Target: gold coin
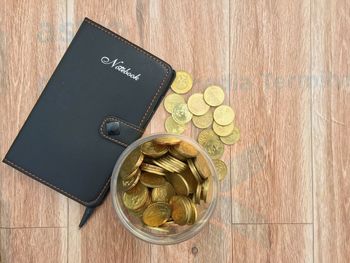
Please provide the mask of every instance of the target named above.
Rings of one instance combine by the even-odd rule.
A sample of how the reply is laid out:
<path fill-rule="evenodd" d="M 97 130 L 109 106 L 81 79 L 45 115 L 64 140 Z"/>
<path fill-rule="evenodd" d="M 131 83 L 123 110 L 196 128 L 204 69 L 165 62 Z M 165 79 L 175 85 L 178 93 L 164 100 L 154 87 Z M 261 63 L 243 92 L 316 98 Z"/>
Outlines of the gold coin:
<path fill-rule="evenodd" d="M 191 144 L 187 142 L 183 141 L 181 141 L 181 142 L 173 147 L 178 153 L 187 158 L 192 158 L 198 155 L 198 150 Z"/>
<path fill-rule="evenodd" d="M 203 96 L 203 94 L 199 93 L 195 93 L 189 97 L 188 102 L 188 107 L 191 113 L 195 115 L 203 115 L 207 112 L 209 111 L 210 107 L 209 105 L 205 103 Z"/>
<path fill-rule="evenodd" d="M 163 225 L 159 227 L 155 227 L 147 226 L 146 224 L 146 228 L 150 229 L 151 230 L 156 232 L 169 233 L 170 230 L 166 227 L 163 227 L 164 223 Z"/>
<path fill-rule="evenodd" d="M 186 125 L 184 124 L 179 124 L 173 120 L 172 116 L 170 116 L 166 119 L 165 124 L 165 128 L 168 133 L 177 134 L 181 134 L 185 131 L 186 127 Z"/>
<path fill-rule="evenodd" d="M 218 86 L 214 85 L 210 85 L 204 92 L 204 99 L 207 104 L 211 106 L 215 106 L 215 107 L 220 105 L 223 103 L 225 96 L 225 94 L 222 88 Z"/>
<path fill-rule="evenodd" d="M 157 144 L 166 145 L 175 145 L 181 142 L 182 141 L 178 138 L 171 136 L 165 136 L 163 137 L 159 137 L 154 139 L 154 140 Z"/>
<path fill-rule="evenodd" d="M 204 179 L 209 178 L 207 177 L 211 176 L 210 168 L 209 167 L 207 161 L 203 156 L 204 155 L 200 154 L 195 158 L 194 163 L 194 164 L 196 168 L 199 173 L 200 176 Z"/>
<path fill-rule="evenodd" d="M 191 206 L 191 214 L 190 218 L 187 223 L 191 225 L 195 223 L 197 220 L 198 214 L 197 209 L 194 203 L 192 201 L 190 202 Z"/>
<path fill-rule="evenodd" d="M 196 191 L 194 197 L 195 202 L 196 204 L 200 204 L 200 199 L 201 195 L 202 187 L 201 185 L 197 185 Z"/>
<path fill-rule="evenodd" d="M 234 124 L 232 123 L 231 123 L 228 125 L 223 126 L 218 124 L 215 121 L 213 124 L 213 129 L 216 134 L 220 136 L 227 136 L 231 134 L 234 128 Z"/>
<path fill-rule="evenodd" d="M 189 193 L 194 193 L 198 184 L 198 181 L 193 174 L 189 168 L 186 169 L 186 170 L 181 173 L 181 174 L 184 178 L 189 186 Z"/>
<path fill-rule="evenodd" d="M 170 203 L 172 210 L 171 216 L 175 223 L 181 225 L 185 225 L 190 220 L 191 216 L 192 208 L 190 202 L 191 202 L 187 197 L 181 196 L 173 196 L 171 199 Z"/>
<path fill-rule="evenodd" d="M 140 167 L 141 170 L 147 172 L 163 176 L 167 175 L 166 174 L 166 170 L 165 170 L 162 168 L 155 165 L 144 163 L 142 163 Z"/>
<path fill-rule="evenodd" d="M 192 174 L 196 180 L 198 184 L 202 182 L 202 181 L 201 177 L 192 160 L 193 159 L 189 159 L 187 160 L 188 166 Z"/>
<path fill-rule="evenodd" d="M 220 140 L 224 143 L 228 145 L 231 145 L 236 143 L 240 138 L 240 130 L 236 127 L 235 126 L 231 134 L 227 136 L 223 137 L 220 137 Z"/>
<path fill-rule="evenodd" d="M 209 139 L 203 146 L 208 154 L 212 159 L 217 159 L 221 158 L 224 152 L 224 146 L 222 142 L 218 139 L 212 138 L 214 139 Z"/>
<path fill-rule="evenodd" d="M 206 179 L 202 184 L 201 194 L 201 198 L 206 204 L 207 202 L 209 187 L 209 179 Z"/>
<path fill-rule="evenodd" d="M 197 127 L 201 129 L 204 129 L 210 127 L 210 126 L 213 122 L 213 113 L 210 109 L 208 112 L 201 116 L 193 116 L 192 118 L 193 124 Z"/>
<path fill-rule="evenodd" d="M 135 186 L 138 182 L 140 178 L 141 173 L 140 169 L 136 168 L 129 176 L 122 178 L 121 179 L 121 183 L 123 191 L 127 191 Z"/>
<path fill-rule="evenodd" d="M 173 109 L 176 105 L 181 103 L 185 103 L 185 101 L 184 97 L 175 93 L 173 93 L 168 95 L 167 95 L 164 100 L 164 106 L 167 112 L 172 113 Z"/>
<path fill-rule="evenodd" d="M 175 174 L 169 174 L 171 175 L 167 176 L 169 182 L 171 183 L 174 188 L 176 193 L 180 195 L 185 195 L 186 197 L 189 193 L 189 186 L 187 182 L 182 175 L 174 173 Z"/>
<path fill-rule="evenodd" d="M 170 172 L 177 173 L 179 173 L 186 169 L 186 165 L 185 163 L 181 161 L 176 159 L 175 157 L 169 155 L 158 159 L 156 159 L 152 160 L 153 163 L 166 170 Z"/>
<path fill-rule="evenodd" d="M 201 131 L 199 134 L 197 139 L 199 144 L 203 146 L 209 139 L 219 139 L 219 138 L 212 129 L 208 129 Z"/>
<path fill-rule="evenodd" d="M 218 107 L 217 107 L 214 112 L 213 117 L 216 123 L 223 126 L 228 125 L 233 122 L 235 116 L 234 112 L 231 107 L 230 107 L 226 105 L 222 105 Z"/>
<path fill-rule="evenodd" d="M 227 174 L 227 167 L 225 163 L 224 161 L 223 163 L 223 161 L 219 159 L 214 159 L 216 160 L 213 160 L 214 165 L 218 174 L 218 177 L 220 181 L 224 179 Z"/>
<path fill-rule="evenodd" d="M 153 188 L 158 187 L 159 187 L 165 184 L 166 182 L 165 178 L 162 176 L 145 172 L 147 173 L 142 173 L 140 177 L 140 182 L 147 187 Z"/>
<path fill-rule="evenodd" d="M 174 108 L 172 114 L 172 116 L 175 122 L 176 122 L 179 124 L 185 124 L 191 121 L 193 115 L 192 114 L 189 110 L 187 104 L 183 103 L 179 104 L 177 104 Z"/>
<path fill-rule="evenodd" d="M 184 71 L 177 71 L 176 74 L 176 76 L 172 84 L 171 85 L 172 90 L 177 93 L 179 94 L 183 94 L 186 93 L 192 88 L 193 82 L 192 78 L 190 74 Z"/>
<path fill-rule="evenodd" d="M 134 172 L 136 168 L 140 166 L 142 162 L 144 157 L 139 147 L 138 147 L 129 154 L 125 159 L 121 167 L 120 171 L 120 175 L 121 177 L 125 177 L 129 175 L 133 170 Z"/>
<path fill-rule="evenodd" d="M 130 209 L 135 210 L 142 207 L 145 203 L 147 201 L 148 195 L 148 189 L 144 185 L 139 182 L 139 183 L 136 184 L 136 186 L 125 192 L 124 191 L 123 198 L 123 202 L 126 208 Z"/>
<path fill-rule="evenodd" d="M 171 197 L 175 195 L 176 194 L 174 189 L 172 185 L 170 183 L 166 182 L 165 184 L 159 187 L 153 189 L 151 195 L 153 203 L 154 202 L 169 202 Z"/>
<path fill-rule="evenodd" d="M 178 171 L 179 172 L 180 172 L 186 169 L 187 168 L 187 164 L 186 163 L 181 161 L 170 155 L 168 155 L 164 157 L 165 161 L 174 166 Z"/>
<path fill-rule="evenodd" d="M 160 158 L 158 159 L 153 159 L 152 162 L 158 166 L 169 172 L 173 172 L 172 173 L 176 172 L 177 168 L 175 167 L 174 167 L 165 161 L 164 158 Z"/>
<path fill-rule="evenodd" d="M 139 208 L 134 210 L 128 209 L 129 213 L 139 218 L 142 217 L 144 211 L 152 202 L 150 197 L 148 193 L 147 198 L 146 202 L 142 205 L 143 206 Z"/>
<path fill-rule="evenodd" d="M 148 141 L 148 142 L 143 143 L 141 147 L 141 150 L 144 155 L 149 156 L 154 158 L 158 158 L 166 153 L 167 153 L 168 149 L 167 146 L 158 144 L 156 142 L 152 141 Z"/>
<path fill-rule="evenodd" d="M 177 150 L 173 148 L 175 147 L 170 147 L 169 150 L 169 154 L 178 159 L 182 161 L 186 161 L 186 157 L 182 156 L 179 152 L 175 151 Z"/>
<path fill-rule="evenodd" d="M 143 213 L 143 222 L 147 225 L 153 227 L 157 227 L 163 224 L 169 219 L 171 214 L 171 210 L 169 204 L 165 203 L 157 202 L 151 204 L 147 207 Z"/>

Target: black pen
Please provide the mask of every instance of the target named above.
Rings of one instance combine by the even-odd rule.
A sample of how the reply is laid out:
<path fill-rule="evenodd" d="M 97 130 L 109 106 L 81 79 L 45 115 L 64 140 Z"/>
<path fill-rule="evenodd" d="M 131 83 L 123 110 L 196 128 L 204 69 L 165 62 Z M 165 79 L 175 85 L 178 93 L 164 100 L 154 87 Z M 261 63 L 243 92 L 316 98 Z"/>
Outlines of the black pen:
<path fill-rule="evenodd" d="M 86 208 L 83 215 L 79 225 L 79 228 L 83 227 L 93 213 L 95 208 L 96 207 L 86 207 Z"/>

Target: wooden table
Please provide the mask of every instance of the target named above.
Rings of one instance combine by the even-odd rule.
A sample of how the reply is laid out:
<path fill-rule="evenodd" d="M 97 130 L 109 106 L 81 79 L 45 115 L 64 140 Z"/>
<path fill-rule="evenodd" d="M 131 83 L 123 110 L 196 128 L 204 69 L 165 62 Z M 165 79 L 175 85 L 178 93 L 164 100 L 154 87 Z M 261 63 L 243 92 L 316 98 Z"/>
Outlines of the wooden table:
<path fill-rule="evenodd" d="M 101 262 L 350 262 L 350 74 L 350 6 L 347 0 L 289 0 L 269 1 L 265 0 L 171 1 L 132 1 L 34 0 L 28 1 L 0 0 L 0 110 L 1 158 L 3 158 L 84 17 L 88 17 L 108 27 L 167 61 L 176 69 L 184 69 L 193 75 L 195 84 L 192 92 L 202 91 L 210 83 L 220 84 L 226 91 L 226 101 L 236 110 L 236 124 L 240 127 L 242 136 L 239 143 L 225 151 L 224 159 L 230 167 L 230 175 L 221 183 L 220 198 L 216 211 L 210 222 L 198 236 L 179 245 L 163 247 L 144 243 L 130 235 L 117 220 L 109 197 L 80 232 L 77 226 L 83 212 L 83 207 L 1 163 L 0 188 L 0 244 L 1 262 L 68 262 L 72 263 Z M 164 130 L 165 111 L 161 106 L 147 129 L 147 134 Z M 190 126 L 185 135 L 196 137 L 198 130 Z"/>

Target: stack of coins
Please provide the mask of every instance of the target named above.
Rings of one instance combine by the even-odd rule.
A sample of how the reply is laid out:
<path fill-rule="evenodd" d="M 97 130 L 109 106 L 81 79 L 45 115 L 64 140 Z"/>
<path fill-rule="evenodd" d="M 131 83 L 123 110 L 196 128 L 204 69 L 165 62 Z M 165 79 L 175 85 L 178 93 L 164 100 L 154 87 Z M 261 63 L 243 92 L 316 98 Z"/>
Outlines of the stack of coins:
<path fill-rule="evenodd" d="M 202 202 L 207 204 L 209 197 L 211 182 L 211 172 L 206 160 L 192 144 L 174 137 L 168 136 L 162 137 L 146 142 L 131 152 L 126 158 L 121 167 L 118 178 L 118 187 L 123 192 L 122 197 L 124 205 L 133 216 L 140 218 L 147 227 L 156 229 L 160 231 L 166 231 L 169 224 L 190 225 L 196 222 L 198 213 L 198 209 Z"/>
<path fill-rule="evenodd" d="M 191 121 L 198 129 L 203 129 L 199 134 L 198 141 L 204 148 L 208 154 L 212 159 L 218 173 L 219 180 L 223 180 L 227 173 L 227 165 L 220 159 L 224 152 L 224 144 L 229 145 L 235 144 L 240 139 L 240 132 L 234 123 L 235 114 L 232 108 L 227 105 L 222 105 L 225 99 L 225 94 L 223 90 L 220 86 L 214 85 L 207 87 L 203 93 L 195 93 L 190 96 L 186 102 L 184 95 L 191 90 L 193 84 L 193 80 L 190 74 L 184 71 L 177 71 L 175 79 L 171 87 L 174 92 L 165 97 L 164 106 L 167 112 L 171 114 L 165 121 L 165 128 L 168 133 L 181 134 L 187 129 L 187 124 Z"/>

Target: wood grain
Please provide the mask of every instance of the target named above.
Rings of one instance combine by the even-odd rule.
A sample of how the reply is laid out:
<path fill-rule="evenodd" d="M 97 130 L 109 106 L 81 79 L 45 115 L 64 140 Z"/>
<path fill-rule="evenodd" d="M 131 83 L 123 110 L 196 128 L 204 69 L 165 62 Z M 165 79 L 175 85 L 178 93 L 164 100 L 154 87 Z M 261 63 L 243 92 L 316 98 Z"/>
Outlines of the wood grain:
<path fill-rule="evenodd" d="M 55 263 L 60 263 L 67 262 L 66 229 L 64 228 L 23 228 L 21 229 L 0 229 L 0 262 L 7 263 L 48 263 L 46 262 Z"/>
<path fill-rule="evenodd" d="M 269 225 L 270 224 L 252 225 L 235 225 L 232 232 L 233 240 L 233 262 L 281 262 L 290 263 L 313 262 L 312 243 L 312 225 L 281 225 L 277 224 Z"/>
<path fill-rule="evenodd" d="M 310 85 L 298 79 L 310 74 L 310 4 L 308 0 L 287 1 L 270 1 L 260 0 L 253 3 L 249 1 L 231 1 L 230 34 L 230 69 L 231 101 L 236 111 L 236 123 L 240 127 L 242 136 L 241 140 L 232 150 L 231 175 L 232 173 L 233 222 L 238 223 L 264 222 L 279 223 L 312 223 L 311 127 L 310 122 Z M 246 180 L 236 177 L 241 173 L 248 174 Z M 242 207 L 252 213 L 246 213 L 239 208 Z"/>
<path fill-rule="evenodd" d="M 37 1 L 1 1 L 0 15 L 1 19 L 1 41 L 0 50 L 1 57 L 0 94 L 0 119 L 1 135 L 0 156 L 2 160 L 19 130 L 27 117 L 65 50 L 65 22 L 65 2 L 59 1 Z M 5 227 L 52 226 L 67 226 L 67 199 L 63 196 L 7 166 L 1 162 L 0 167 L 0 226 Z"/>
<path fill-rule="evenodd" d="M 153 2 L 150 11 L 150 25 L 151 39 L 150 46 L 151 52 L 158 54 L 171 64 L 175 70 L 186 70 L 193 76 L 194 84 L 192 89 L 186 97 L 197 92 L 203 92 L 206 87 L 212 84 L 220 85 L 229 93 L 228 72 L 229 68 L 229 55 L 228 51 L 229 41 L 228 35 L 229 29 L 228 1 L 209 1 L 163 1 Z M 216 210 L 210 222 L 198 236 L 184 243 L 173 246 L 162 247 L 151 245 L 152 262 L 162 262 L 166 259 L 171 259 L 171 262 L 231 262 L 231 251 L 232 247 L 231 236 L 231 195 L 221 195 Z M 169 116 L 161 106 L 151 122 L 151 133 L 164 131 L 164 120 Z M 190 122 L 184 134 L 196 139 L 199 131 Z M 230 176 L 227 176 L 225 183 L 221 185 L 221 191 L 230 193 Z M 228 146 L 223 158 L 228 164 L 231 160 Z M 229 95 L 224 103 L 229 104 Z"/>
<path fill-rule="evenodd" d="M 350 143 L 349 139 L 350 129 L 350 49 L 350 22 L 349 18 L 350 6 L 347 1 L 327 1 L 312 1 L 312 105 L 313 157 L 314 191 L 314 220 L 315 262 L 349 262 L 350 256 L 350 177 Z"/>
<path fill-rule="evenodd" d="M 42 1 L 38 0 L 22 1 L 0 0 L 0 157 L 3 158 L 84 17 L 91 18 L 169 62 L 177 70 L 187 70 L 194 78 L 194 86 L 190 94 L 202 91 L 208 84 L 220 84 L 226 91 L 226 104 L 230 104 L 236 111 L 236 124 L 241 130 L 242 137 L 239 143 L 225 151 L 224 158 L 230 168 L 230 174 L 221 185 L 218 207 L 213 217 L 201 233 L 192 239 L 174 246 L 154 246 L 138 240 L 125 230 L 116 217 L 109 196 L 81 231 L 77 227 L 84 210 L 82 206 L 70 200 L 0 163 L 0 262 L 68 262 L 72 263 L 99 262 L 329 262 L 350 262 L 350 244 L 349 204 L 350 196 L 350 145 L 349 141 L 350 127 L 349 24 L 350 5 L 346 0 L 246 1 L 230 0 L 210 1 L 149 1 L 143 0 L 121 1 L 90 1 L 74 0 Z M 165 131 L 163 125 L 167 114 L 161 106 L 146 130 L 146 134 Z M 199 131 L 190 125 L 184 134 L 195 138 Z"/>

